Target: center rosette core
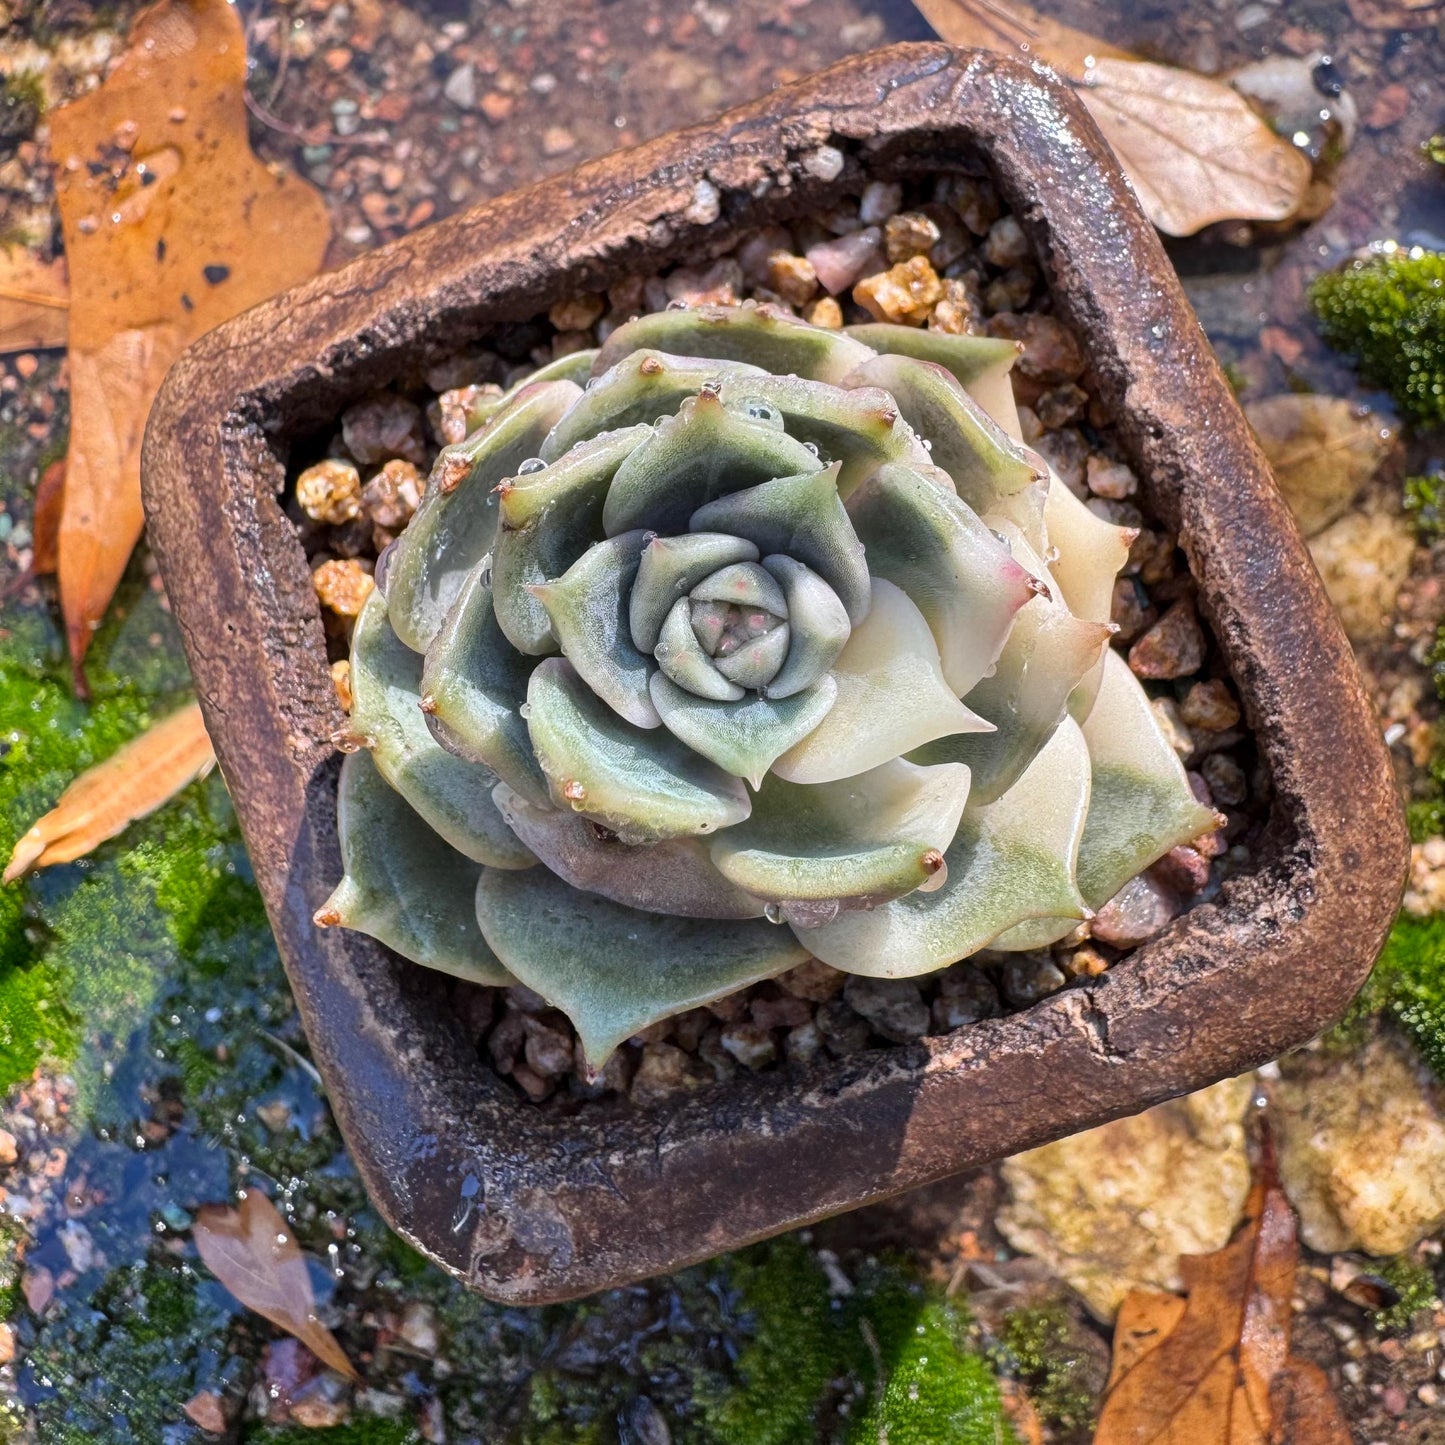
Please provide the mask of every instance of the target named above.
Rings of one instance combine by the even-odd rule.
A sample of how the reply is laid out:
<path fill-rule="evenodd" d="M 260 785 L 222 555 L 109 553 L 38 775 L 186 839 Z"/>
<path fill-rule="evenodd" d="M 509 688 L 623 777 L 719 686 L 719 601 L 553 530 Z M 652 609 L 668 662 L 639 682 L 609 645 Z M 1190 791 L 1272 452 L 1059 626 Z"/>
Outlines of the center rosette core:
<path fill-rule="evenodd" d="M 676 538 L 650 537 L 643 548 L 628 610 L 634 645 L 655 658 L 661 671 L 687 693 L 713 701 L 739 701 L 751 690 L 767 698 L 789 697 L 813 683 L 831 666 L 850 634 L 848 614 L 837 594 L 822 577 L 792 557 L 780 553 L 759 559 L 758 547 L 747 540 L 721 532 L 696 532 Z"/>

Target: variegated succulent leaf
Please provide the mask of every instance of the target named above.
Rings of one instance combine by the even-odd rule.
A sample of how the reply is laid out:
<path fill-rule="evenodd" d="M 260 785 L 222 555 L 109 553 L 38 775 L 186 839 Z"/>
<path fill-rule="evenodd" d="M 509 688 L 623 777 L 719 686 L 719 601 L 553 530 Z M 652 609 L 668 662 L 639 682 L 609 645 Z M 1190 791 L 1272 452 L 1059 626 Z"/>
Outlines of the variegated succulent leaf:
<path fill-rule="evenodd" d="M 775 306 L 677 308 L 618 326 L 598 352 L 566 356 L 488 406 L 477 430 L 442 453 L 421 509 L 384 564 L 352 638 L 353 715 L 338 742 L 361 752 L 343 768 L 340 819 L 345 876 L 320 920 L 366 931 L 411 959 L 481 980 L 517 978 L 573 1018 L 591 1065 L 644 1025 L 816 957 L 847 971 L 890 978 L 937 970 L 986 946 L 1033 947 L 1063 934 L 1171 847 L 1209 827 L 1139 685 L 1107 644 L 1109 596 L 1131 539 L 1082 507 L 1021 442 L 1008 382 L 1014 344 L 879 324 L 828 332 Z"/>

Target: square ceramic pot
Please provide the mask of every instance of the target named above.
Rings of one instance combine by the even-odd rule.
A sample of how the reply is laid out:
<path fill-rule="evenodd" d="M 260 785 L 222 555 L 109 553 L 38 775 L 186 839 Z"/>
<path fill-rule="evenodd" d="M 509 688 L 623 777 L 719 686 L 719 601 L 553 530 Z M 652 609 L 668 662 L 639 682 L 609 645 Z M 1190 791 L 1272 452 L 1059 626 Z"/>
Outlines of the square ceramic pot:
<path fill-rule="evenodd" d="M 241 316 L 198 342 L 173 368 L 150 419 L 143 462 L 150 537 L 183 632 L 201 701 L 327 1092 L 353 1156 L 383 1216 L 427 1255 L 493 1299 L 553 1301 L 651 1275 L 1068 1134 L 1248 1069 L 1305 1040 L 1339 1016 L 1369 970 L 1398 903 L 1408 853 L 1398 798 L 1376 721 L 1310 560 L 1155 235 L 1083 108 L 1051 72 L 992 55 L 922 43 L 862 56 L 705 124 L 599 160 L 400 240 Z M 1179 538 L 1273 782 L 1272 821 L 1252 869 L 1105 974 L 1016 1013 L 906 1046 L 752 1075 L 656 1106 L 540 1110 L 489 1069 L 447 1009 L 444 982 L 358 933 L 314 928 L 311 917 L 341 874 L 334 808 L 339 761 L 328 739 L 341 722 L 305 555 L 279 503 L 290 440 L 316 431 L 364 393 L 459 349 L 491 326 L 533 318 L 561 297 L 721 250 L 753 225 L 820 210 L 868 178 L 988 173 L 1033 240 L 1058 311 L 1077 331 L 1152 509 Z"/>

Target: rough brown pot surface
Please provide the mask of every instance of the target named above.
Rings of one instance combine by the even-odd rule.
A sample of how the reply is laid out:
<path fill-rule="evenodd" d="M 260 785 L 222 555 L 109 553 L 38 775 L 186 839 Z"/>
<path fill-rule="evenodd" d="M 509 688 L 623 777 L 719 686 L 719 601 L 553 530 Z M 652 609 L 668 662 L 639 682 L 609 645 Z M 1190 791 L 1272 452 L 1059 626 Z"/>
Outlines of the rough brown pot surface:
<path fill-rule="evenodd" d="M 1375 719 L 1310 560 L 1159 244 L 1082 107 L 1049 72 L 994 55 L 920 43 L 859 57 L 712 122 L 595 162 L 403 239 L 242 316 L 198 342 L 173 368 L 150 419 L 143 462 L 150 535 L 181 626 L 207 720 L 332 1106 L 373 1198 L 392 1226 L 440 1263 L 495 1299 L 544 1303 L 651 1275 L 1101 1122 L 1254 1066 L 1301 1042 L 1339 1016 L 1367 973 L 1397 906 L 1408 856 L 1399 800 Z M 718 249 L 763 220 L 817 210 L 867 178 L 985 168 L 1032 237 L 1059 312 L 1076 328 L 1156 514 L 1178 534 L 1273 780 L 1273 818 L 1256 866 L 1103 976 L 1011 1015 L 913 1045 L 748 1077 L 648 1109 L 539 1111 L 484 1066 L 445 1007 L 442 983 L 358 933 L 313 928 L 310 917 L 341 873 L 335 817 L 337 707 L 305 557 L 279 502 L 287 441 L 333 419 L 349 402 L 404 370 L 454 352 L 492 324 L 534 316 L 560 297 Z M 843 173 L 829 175 L 827 145 L 845 153 Z"/>

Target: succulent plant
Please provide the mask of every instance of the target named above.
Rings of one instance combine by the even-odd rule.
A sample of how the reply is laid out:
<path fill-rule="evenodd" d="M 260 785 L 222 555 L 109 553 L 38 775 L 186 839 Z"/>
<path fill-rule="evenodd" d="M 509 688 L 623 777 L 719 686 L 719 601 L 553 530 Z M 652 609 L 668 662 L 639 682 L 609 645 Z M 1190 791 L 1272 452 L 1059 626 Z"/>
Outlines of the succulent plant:
<path fill-rule="evenodd" d="M 1007 376 L 1014 343 L 880 325 L 825 331 L 764 305 L 645 314 L 612 332 L 601 349 L 554 362 L 471 418 L 477 430 L 441 453 L 414 521 L 377 563 L 377 587 L 355 625 L 339 807 L 344 878 L 317 920 L 366 931 L 413 961 L 487 983 L 522 981 L 573 1019 L 592 1067 L 643 1026 L 787 970 L 811 955 L 848 972 L 891 978 L 934 972 L 983 948 L 1029 950 L 1059 940 L 1167 850 L 1212 828 L 1128 666 L 1109 647 L 1111 589 L 1133 535 L 1093 515 L 1021 441 Z"/>

